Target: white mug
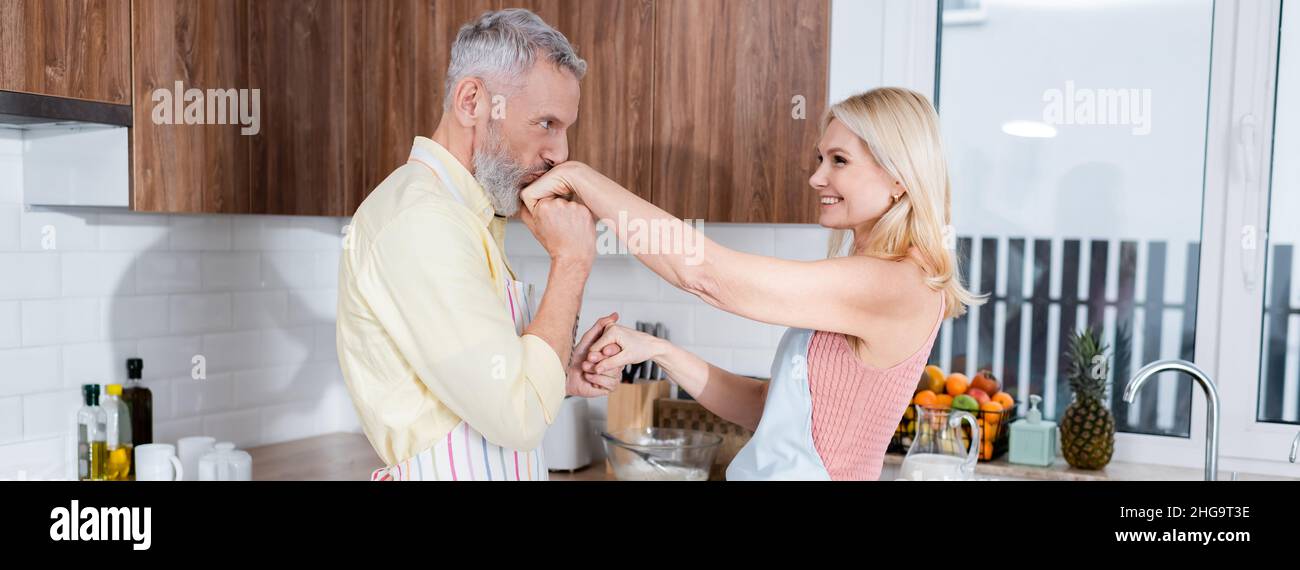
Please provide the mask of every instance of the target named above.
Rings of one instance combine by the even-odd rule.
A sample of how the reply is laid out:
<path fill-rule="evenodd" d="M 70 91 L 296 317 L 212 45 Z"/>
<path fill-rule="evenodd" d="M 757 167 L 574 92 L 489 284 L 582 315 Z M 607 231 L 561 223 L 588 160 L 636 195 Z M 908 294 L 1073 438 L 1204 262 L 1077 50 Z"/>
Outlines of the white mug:
<path fill-rule="evenodd" d="M 177 442 L 177 453 L 186 475 L 185 480 L 197 480 L 199 462 L 202 457 L 212 451 L 216 442 L 215 438 L 206 436 L 192 436 L 180 438 Z"/>
<path fill-rule="evenodd" d="M 134 448 L 136 481 L 183 481 L 184 469 L 180 461 L 175 454 L 175 447 L 170 444 L 162 444 L 155 443 L 141 445 Z"/>

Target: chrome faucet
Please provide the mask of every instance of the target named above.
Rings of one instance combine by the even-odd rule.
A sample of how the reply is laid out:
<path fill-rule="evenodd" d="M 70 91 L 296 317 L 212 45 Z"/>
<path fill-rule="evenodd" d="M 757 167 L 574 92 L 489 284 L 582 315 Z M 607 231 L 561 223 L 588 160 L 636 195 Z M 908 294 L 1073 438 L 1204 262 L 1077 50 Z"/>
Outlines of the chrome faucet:
<path fill-rule="evenodd" d="M 1292 463 L 1296 463 L 1297 459 L 1297 452 L 1300 447 L 1300 432 L 1298 432 L 1291 445 L 1289 460 Z"/>
<path fill-rule="evenodd" d="M 1133 403 L 1139 390 L 1146 381 L 1157 374 L 1169 371 L 1182 372 L 1192 377 L 1205 393 L 1207 400 L 1206 446 L 1205 472 L 1204 479 L 1208 481 L 1217 481 L 1217 472 L 1220 416 L 1219 411 L 1220 401 L 1217 388 L 1208 375 L 1192 363 L 1182 360 L 1169 359 L 1153 362 L 1139 370 L 1124 389 L 1123 400 L 1128 403 Z M 1293 445 L 1293 458 L 1295 454 L 1295 446 Z"/>

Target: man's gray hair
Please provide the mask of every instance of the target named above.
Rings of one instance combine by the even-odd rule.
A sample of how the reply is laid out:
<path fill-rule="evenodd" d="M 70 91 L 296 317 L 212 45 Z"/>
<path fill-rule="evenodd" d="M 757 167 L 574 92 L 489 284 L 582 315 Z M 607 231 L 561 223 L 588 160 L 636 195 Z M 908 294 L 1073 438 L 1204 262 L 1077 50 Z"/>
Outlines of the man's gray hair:
<path fill-rule="evenodd" d="M 445 89 L 444 110 L 449 109 L 456 83 L 467 77 L 479 77 L 489 84 L 489 90 L 509 90 L 519 87 L 519 79 L 529 71 L 539 56 L 559 68 L 570 71 L 578 80 L 585 75 L 587 63 L 578 56 L 565 36 L 547 24 L 533 12 L 525 9 L 506 9 L 485 13 L 461 27 L 452 47 Z"/>

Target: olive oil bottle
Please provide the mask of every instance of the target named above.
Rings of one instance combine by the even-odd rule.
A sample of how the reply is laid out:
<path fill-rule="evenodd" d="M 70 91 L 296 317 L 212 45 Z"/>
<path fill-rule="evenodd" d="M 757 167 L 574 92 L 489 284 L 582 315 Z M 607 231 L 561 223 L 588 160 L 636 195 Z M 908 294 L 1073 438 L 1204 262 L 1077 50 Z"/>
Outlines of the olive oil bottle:
<path fill-rule="evenodd" d="M 106 416 L 103 409 L 99 406 L 99 385 L 95 384 L 83 385 L 83 400 L 85 405 L 79 410 L 77 419 L 78 427 L 78 475 L 80 480 L 105 480 L 107 461 L 106 428 Z"/>
<path fill-rule="evenodd" d="M 133 445 L 131 437 L 131 426 L 128 408 L 121 398 L 122 388 L 121 384 L 108 384 L 106 388 L 106 395 L 101 402 L 106 418 L 107 469 L 106 478 L 111 481 L 130 481 Z"/>
<path fill-rule="evenodd" d="M 152 415 L 152 395 L 150 390 L 141 383 L 143 365 L 142 358 L 131 358 L 126 360 L 126 366 L 128 374 L 128 382 L 122 390 L 122 400 L 126 405 L 130 423 L 130 441 L 133 448 L 153 442 L 152 437 L 153 420 Z M 135 475 L 134 468 L 134 462 L 131 462 L 128 477 L 133 480 Z"/>

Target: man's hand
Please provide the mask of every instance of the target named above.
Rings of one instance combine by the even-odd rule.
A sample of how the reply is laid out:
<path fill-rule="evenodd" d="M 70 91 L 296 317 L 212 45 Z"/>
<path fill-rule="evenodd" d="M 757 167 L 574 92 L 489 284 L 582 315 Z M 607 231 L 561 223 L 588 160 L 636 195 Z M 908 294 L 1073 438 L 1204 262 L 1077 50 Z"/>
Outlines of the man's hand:
<path fill-rule="evenodd" d="M 587 354 L 594 341 L 603 334 L 606 329 L 617 322 L 618 314 L 615 312 L 598 320 L 581 338 L 572 350 L 569 364 L 566 371 L 566 394 L 588 398 L 606 396 L 616 388 L 621 380 L 621 369 L 602 375 L 592 374 L 584 371 L 583 365 L 587 360 Z"/>
<path fill-rule="evenodd" d="M 534 204 L 532 208 L 521 210 L 522 220 L 549 254 L 553 261 L 563 261 L 578 262 L 580 266 L 589 269 L 595 255 L 595 224 L 590 211 L 583 205 L 565 200 L 547 199 Z"/>

